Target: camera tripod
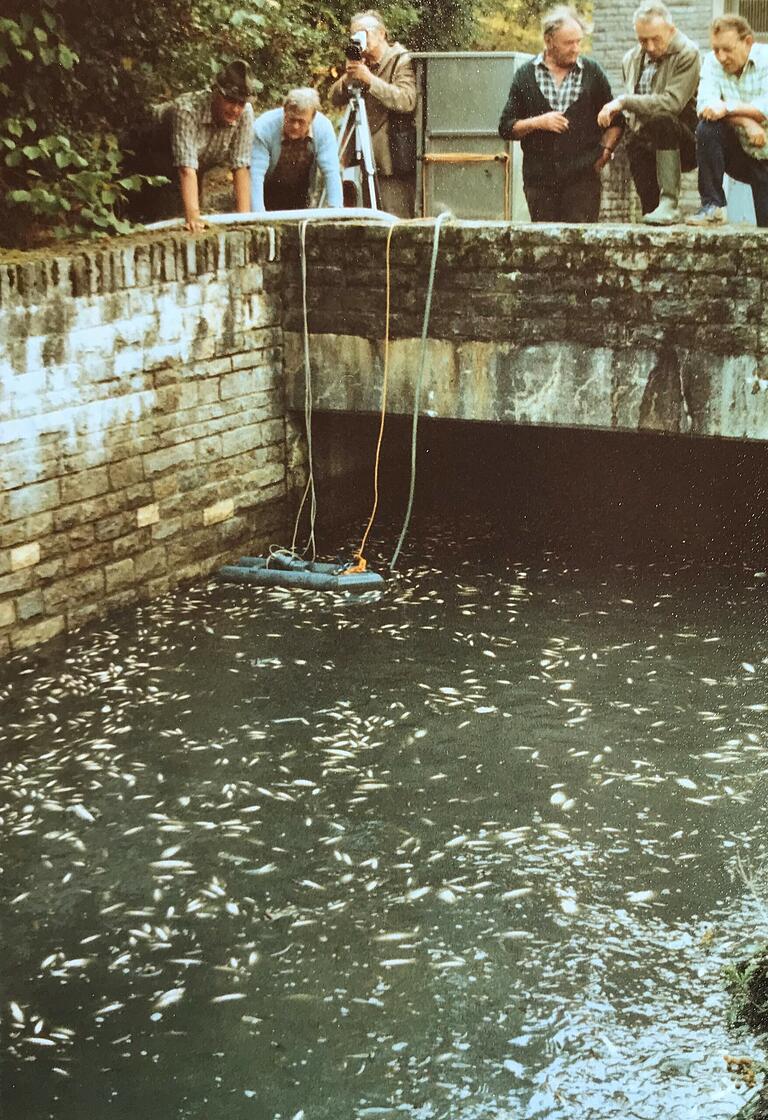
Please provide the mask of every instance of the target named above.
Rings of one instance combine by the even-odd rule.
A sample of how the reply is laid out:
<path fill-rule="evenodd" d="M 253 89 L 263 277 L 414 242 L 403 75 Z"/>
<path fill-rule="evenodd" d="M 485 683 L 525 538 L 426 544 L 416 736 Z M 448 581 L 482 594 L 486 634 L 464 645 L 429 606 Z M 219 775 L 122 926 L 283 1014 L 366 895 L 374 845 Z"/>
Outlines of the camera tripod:
<path fill-rule="evenodd" d="M 370 129 L 361 85 L 354 83 L 349 86 L 350 100 L 341 122 L 338 147 L 340 162 L 343 168 L 342 177 L 346 203 L 348 183 L 354 194 L 352 205 L 380 210 L 379 195 Z M 345 168 L 344 155 L 351 152 Z"/>

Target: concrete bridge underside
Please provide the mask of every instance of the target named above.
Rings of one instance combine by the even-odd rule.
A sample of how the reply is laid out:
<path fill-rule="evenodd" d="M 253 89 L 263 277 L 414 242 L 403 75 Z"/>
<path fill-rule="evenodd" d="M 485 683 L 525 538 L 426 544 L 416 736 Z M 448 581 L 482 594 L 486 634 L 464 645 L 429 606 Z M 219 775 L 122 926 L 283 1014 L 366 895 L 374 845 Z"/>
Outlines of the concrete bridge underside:
<path fill-rule="evenodd" d="M 443 229 L 420 404 L 421 413 L 438 418 L 625 431 L 645 430 L 700 436 L 768 440 L 768 234 L 738 229 L 723 231 L 647 231 L 639 227 L 512 226 L 463 222 Z M 308 242 L 308 298 L 313 405 L 318 411 L 377 412 L 381 406 L 385 356 L 385 230 L 372 228 L 355 230 L 312 229 Z M 396 228 L 390 252 L 391 303 L 387 408 L 394 414 L 412 414 L 421 354 L 421 325 L 429 267 L 432 230 L 422 225 Z M 289 272 L 285 293 L 284 354 L 287 408 L 300 411 L 306 401 L 300 288 Z"/>

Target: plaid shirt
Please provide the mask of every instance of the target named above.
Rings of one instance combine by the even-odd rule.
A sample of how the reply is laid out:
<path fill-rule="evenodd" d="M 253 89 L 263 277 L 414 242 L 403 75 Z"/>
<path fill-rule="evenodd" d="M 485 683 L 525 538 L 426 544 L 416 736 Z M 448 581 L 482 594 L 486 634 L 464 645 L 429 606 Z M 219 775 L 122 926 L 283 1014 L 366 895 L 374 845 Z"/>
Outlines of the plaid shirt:
<path fill-rule="evenodd" d="M 544 56 L 541 52 L 534 60 L 534 69 L 538 86 L 542 94 L 550 104 L 553 110 L 563 113 L 577 100 L 581 92 L 583 73 L 583 66 L 582 59 L 578 58 L 558 87 L 544 60 Z"/>
<path fill-rule="evenodd" d="M 247 104 L 237 123 L 233 126 L 217 124 L 213 118 L 211 106 L 211 90 L 182 95 L 164 109 L 170 118 L 172 158 L 174 167 L 188 167 L 202 171 L 217 166 L 227 166 L 233 169 L 250 166 L 254 117 L 252 106 Z"/>
<path fill-rule="evenodd" d="M 747 103 L 757 108 L 768 118 L 768 44 L 753 43 L 745 66 L 740 76 L 728 74 L 719 63 L 713 53 L 708 53 L 703 62 L 697 101 L 697 110 L 700 114 L 702 109 L 714 102 L 722 100 L 729 106 L 734 103 Z M 750 144 L 743 130 L 737 129 L 743 150 L 751 157 L 760 160 L 768 160 L 768 145 L 759 148 Z"/>
<path fill-rule="evenodd" d="M 651 61 L 646 54 L 643 59 L 642 69 L 634 92 L 639 95 L 648 95 L 652 93 L 652 86 L 658 67 L 658 62 Z"/>

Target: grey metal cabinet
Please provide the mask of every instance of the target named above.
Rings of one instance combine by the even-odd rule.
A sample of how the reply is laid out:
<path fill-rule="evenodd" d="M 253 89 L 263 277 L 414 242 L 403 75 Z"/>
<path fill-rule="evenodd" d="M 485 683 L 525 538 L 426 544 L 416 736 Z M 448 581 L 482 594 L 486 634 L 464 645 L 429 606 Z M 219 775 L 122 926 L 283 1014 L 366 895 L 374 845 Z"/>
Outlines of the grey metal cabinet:
<path fill-rule="evenodd" d="M 423 216 L 433 216 L 446 208 L 460 218 L 530 220 L 522 188 L 520 145 L 500 139 L 498 132 L 498 123 L 516 68 L 532 56 L 519 52 L 446 52 L 413 54 L 417 75 L 418 102 L 416 112 L 417 134 L 417 152 L 416 213 Z"/>

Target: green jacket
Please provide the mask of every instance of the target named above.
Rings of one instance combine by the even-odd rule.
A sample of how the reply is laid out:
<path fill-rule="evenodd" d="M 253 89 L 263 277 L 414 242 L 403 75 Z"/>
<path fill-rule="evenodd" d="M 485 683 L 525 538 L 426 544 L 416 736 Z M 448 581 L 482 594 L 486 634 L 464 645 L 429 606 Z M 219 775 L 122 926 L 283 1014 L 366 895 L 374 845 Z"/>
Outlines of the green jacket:
<path fill-rule="evenodd" d="M 695 114 L 695 101 L 701 66 L 701 60 L 698 45 L 677 30 L 670 43 L 667 53 L 660 62 L 653 81 L 651 94 L 639 95 L 634 92 L 641 73 L 644 53 L 639 44 L 627 52 L 623 58 L 622 69 L 626 92 L 621 95 L 622 109 L 631 115 L 628 120 L 629 130 L 636 131 L 651 117 L 662 114 L 680 116 L 691 103 Z"/>

